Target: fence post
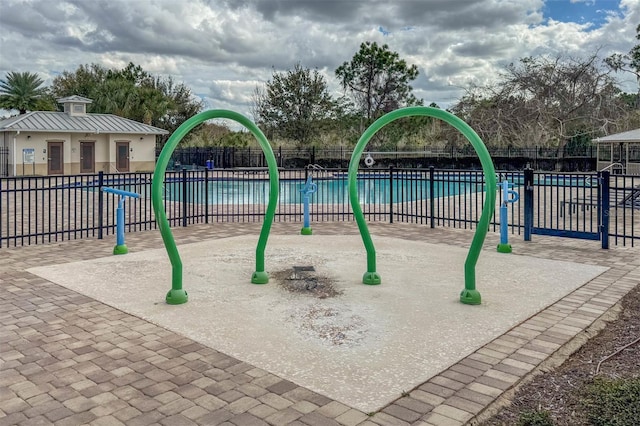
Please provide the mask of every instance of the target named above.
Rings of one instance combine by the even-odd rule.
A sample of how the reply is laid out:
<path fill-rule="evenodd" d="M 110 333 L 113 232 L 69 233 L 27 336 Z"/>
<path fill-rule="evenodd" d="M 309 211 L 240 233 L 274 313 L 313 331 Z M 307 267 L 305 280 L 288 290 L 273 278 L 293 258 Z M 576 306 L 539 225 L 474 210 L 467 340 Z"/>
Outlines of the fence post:
<path fill-rule="evenodd" d="M 531 237 L 533 228 L 534 197 L 534 176 L 533 169 L 528 168 L 524 170 L 524 183 L 525 187 L 524 200 L 524 241 L 531 241 Z"/>
<path fill-rule="evenodd" d="M 104 216 L 103 212 L 104 202 L 104 195 L 102 189 L 104 181 L 104 172 L 99 170 L 98 177 L 98 224 L 99 222 L 98 231 L 98 239 L 103 239 L 103 228 L 104 224 L 103 222 Z"/>
<path fill-rule="evenodd" d="M 601 220 L 601 245 L 602 249 L 609 249 L 609 235 L 610 213 L 610 171 L 604 171 L 600 173 L 599 181 L 599 185 L 601 185 L 601 204 L 600 208 Z"/>
<path fill-rule="evenodd" d="M 209 222 L 209 195 L 208 186 L 209 178 L 208 173 L 209 175 L 209 169 L 205 169 L 204 183 L 205 207 L 205 223 L 208 224 Z"/>
<path fill-rule="evenodd" d="M 430 211 L 430 228 L 435 228 L 435 181 L 434 183 L 435 175 L 435 170 L 434 166 L 429 166 L 429 189 Z"/>
<path fill-rule="evenodd" d="M 394 168 L 392 164 L 389 167 L 389 185 L 390 189 L 389 192 L 390 196 L 389 207 L 390 223 L 393 224 L 393 203 L 394 192 L 393 181 L 393 172 Z"/>
<path fill-rule="evenodd" d="M 0 179 L 0 211 L 1 213 L 2 211 L 2 179 Z M 2 216 L 0 212 L 0 249 L 1 247 L 2 249 L 2 229 L 3 229 L 1 225 Z M 0 148 L 0 152 L 3 149 L 5 148 Z M 8 239 L 7 241 L 7 248 L 8 246 Z M 36 242 L 37 244 L 37 240 L 36 238 Z M 37 182 L 36 185 L 37 187 Z"/>
<path fill-rule="evenodd" d="M 187 228 L 187 169 L 183 167 L 182 172 L 182 226 Z"/>

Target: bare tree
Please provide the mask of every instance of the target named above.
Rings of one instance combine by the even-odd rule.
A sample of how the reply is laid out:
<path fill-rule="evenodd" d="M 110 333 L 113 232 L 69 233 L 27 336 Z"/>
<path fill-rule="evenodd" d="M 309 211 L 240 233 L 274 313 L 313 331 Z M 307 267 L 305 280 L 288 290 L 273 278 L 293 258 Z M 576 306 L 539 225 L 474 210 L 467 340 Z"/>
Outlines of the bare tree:
<path fill-rule="evenodd" d="M 620 92 L 610 74 L 610 70 L 602 67 L 596 54 L 579 59 L 561 56 L 551 57 L 528 57 L 508 66 L 495 86 L 469 91 L 452 110 L 464 118 L 489 145 L 506 147 L 543 146 L 558 147 L 560 157 L 567 142 L 577 137 L 588 138 L 607 133 L 616 128 L 618 119 L 625 115 L 624 105 L 619 96 Z"/>

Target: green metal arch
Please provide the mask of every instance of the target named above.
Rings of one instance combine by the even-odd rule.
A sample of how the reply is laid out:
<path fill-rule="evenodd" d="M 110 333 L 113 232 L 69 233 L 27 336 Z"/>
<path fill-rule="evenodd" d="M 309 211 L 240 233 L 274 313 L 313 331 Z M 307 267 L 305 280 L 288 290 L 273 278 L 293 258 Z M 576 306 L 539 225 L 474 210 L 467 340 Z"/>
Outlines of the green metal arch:
<path fill-rule="evenodd" d="M 487 233 L 490 219 L 495 209 L 496 191 L 496 177 L 493 163 L 486 147 L 475 131 L 462 120 L 449 112 L 440 109 L 429 107 L 407 107 L 387 113 L 370 125 L 360 138 L 352 154 L 349 166 L 348 183 L 351 206 L 367 252 L 367 270 L 363 277 L 363 283 L 373 285 L 381 283 L 381 278 L 376 269 L 376 253 L 359 201 L 357 186 L 357 174 L 361 157 L 364 149 L 371 138 L 383 127 L 391 122 L 400 118 L 414 116 L 429 116 L 443 120 L 458 130 L 470 141 L 479 157 L 483 170 L 486 186 L 486 196 L 480 219 L 465 262 L 465 287 L 460 296 L 461 302 L 467 304 L 481 304 L 481 295 L 476 289 L 475 267 Z"/>
<path fill-rule="evenodd" d="M 252 276 L 251 282 L 255 284 L 266 284 L 270 279 L 264 267 L 264 253 L 277 205 L 279 186 L 277 163 L 272 149 L 266 137 L 254 123 L 241 114 L 227 110 L 210 110 L 198 114 L 185 121 L 171 136 L 163 148 L 157 162 L 152 181 L 152 203 L 157 223 L 172 266 L 172 289 L 167 293 L 166 300 L 168 304 L 178 304 L 187 303 L 188 295 L 182 286 L 182 262 L 166 216 L 162 199 L 164 178 L 170 157 L 178 144 L 190 130 L 202 122 L 216 118 L 226 118 L 237 122 L 251 131 L 258 141 L 265 155 L 268 166 L 270 182 L 270 191 L 268 204 L 256 251 L 256 270 Z"/>

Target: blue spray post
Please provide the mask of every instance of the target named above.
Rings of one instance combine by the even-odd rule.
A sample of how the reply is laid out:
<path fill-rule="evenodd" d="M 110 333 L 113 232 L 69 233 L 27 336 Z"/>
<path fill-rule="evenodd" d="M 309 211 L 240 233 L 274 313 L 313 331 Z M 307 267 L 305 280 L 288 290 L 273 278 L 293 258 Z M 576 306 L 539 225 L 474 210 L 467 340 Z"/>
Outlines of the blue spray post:
<path fill-rule="evenodd" d="M 303 195 L 303 209 L 304 218 L 303 227 L 301 230 L 301 235 L 312 235 L 312 230 L 310 226 L 309 207 L 310 196 L 317 191 L 317 184 L 312 182 L 312 176 L 313 175 L 309 174 L 304 187 L 300 191 Z"/>
<path fill-rule="evenodd" d="M 125 197 L 139 198 L 141 196 L 137 193 L 131 192 L 108 187 L 104 187 L 101 189 L 105 192 L 115 194 L 120 196 L 116 213 L 116 222 L 117 236 L 116 245 L 113 251 L 114 255 L 124 254 L 128 253 L 128 249 L 125 244 L 124 229 L 124 205 Z"/>
<path fill-rule="evenodd" d="M 509 203 L 513 203 L 519 200 L 519 194 L 515 191 L 508 188 L 514 185 L 505 180 L 499 184 L 502 188 L 502 201 L 500 209 L 500 242 L 497 247 L 497 251 L 501 253 L 512 253 L 512 248 L 510 244 L 508 244 L 508 227 L 507 206 Z"/>

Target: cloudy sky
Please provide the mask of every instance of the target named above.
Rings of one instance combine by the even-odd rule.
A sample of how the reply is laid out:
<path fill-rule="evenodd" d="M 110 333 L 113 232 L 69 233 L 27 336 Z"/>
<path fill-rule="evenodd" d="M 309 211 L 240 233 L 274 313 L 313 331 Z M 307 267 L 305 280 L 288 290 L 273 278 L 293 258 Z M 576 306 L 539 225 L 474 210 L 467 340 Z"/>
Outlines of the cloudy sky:
<path fill-rule="evenodd" d="M 387 44 L 409 62 L 419 67 L 420 75 L 413 85 L 417 97 L 446 108 L 457 100 L 468 85 L 488 83 L 507 64 L 527 55 L 558 54 L 585 57 L 599 49 L 603 58 L 613 52 L 627 53 L 636 43 L 635 29 L 640 20 L 640 0 L 193 0 L 0 0 L 0 79 L 9 71 L 34 71 L 48 82 L 64 70 L 73 71 L 81 64 L 95 63 L 120 68 L 132 62 L 155 74 L 171 76 L 187 85 L 204 101 L 207 108 L 224 108 L 250 115 L 252 93 L 256 85 L 266 82 L 274 71 L 290 70 L 298 61 L 303 67 L 316 68 L 326 76 L 332 91 L 341 93 L 333 73 L 339 65 L 350 60 L 362 42 L 369 40 Z M 627 91 L 636 91 L 637 85 L 631 75 L 618 75 Z"/>

